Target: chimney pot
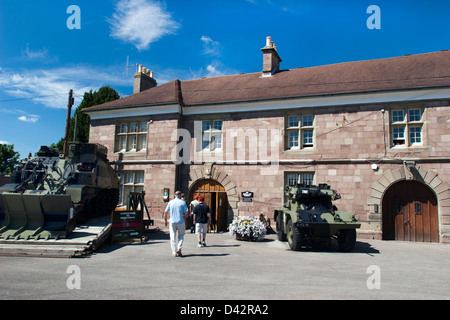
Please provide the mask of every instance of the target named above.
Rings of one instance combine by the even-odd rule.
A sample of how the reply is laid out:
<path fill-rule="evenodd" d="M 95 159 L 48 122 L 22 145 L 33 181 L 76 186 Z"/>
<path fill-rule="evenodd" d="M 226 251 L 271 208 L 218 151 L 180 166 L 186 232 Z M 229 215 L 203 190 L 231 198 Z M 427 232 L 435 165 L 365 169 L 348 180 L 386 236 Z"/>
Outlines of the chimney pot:
<path fill-rule="evenodd" d="M 138 72 L 134 75 L 134 79 L 133 94 L 135 94 L 154 87 L 158 85 L 156 81 L 153 77 L 153 72 L 146 68 L 141 65 L 138 65 Z"/>

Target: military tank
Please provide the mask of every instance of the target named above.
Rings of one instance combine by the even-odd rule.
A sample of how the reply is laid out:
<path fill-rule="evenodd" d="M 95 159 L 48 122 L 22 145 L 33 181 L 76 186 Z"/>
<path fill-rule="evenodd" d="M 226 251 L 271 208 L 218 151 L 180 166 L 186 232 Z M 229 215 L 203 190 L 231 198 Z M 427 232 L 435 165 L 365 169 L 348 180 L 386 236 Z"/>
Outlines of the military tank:
<path fill-rule="evenodd" d="M 10 183 L 0 187 L 0 239 L 21 239 L 60 238 L 68 236 L 74 229 L 77 224 L 85 223 L 92 218 L 109 215 L 116 206 L 118 201 L 118 195 L 119 179 L 111 167 L 107 158 L 107 148 L 98 144 L 70 142 L 67 157 L 59 156 L 58 150 L 43 146 L 34 157 L 21 163 L 12 175 Z"/>
<path fill-rule="evenodd" d="M 290 248 L 295 251 L 311 247 L 314 243 L 325 242 L 329 244 L 331 239 L 336 238 L 338 245 L 340 251 L 347 252 L 351 251 L 354 247 L 356 242 L 356 230 L 360 225 L 355 216 L 347 212 L 338 210 L 331 202 L 342 197 L 327 184 L 321 184 L 317 186 L 299 184 L 294 187 L 286 186 L 285 193 L 287 200 L 283 208 L 274 209 L 274 218 L 276 222 L 277 236 L 280 241 L 288 241 Z"/>

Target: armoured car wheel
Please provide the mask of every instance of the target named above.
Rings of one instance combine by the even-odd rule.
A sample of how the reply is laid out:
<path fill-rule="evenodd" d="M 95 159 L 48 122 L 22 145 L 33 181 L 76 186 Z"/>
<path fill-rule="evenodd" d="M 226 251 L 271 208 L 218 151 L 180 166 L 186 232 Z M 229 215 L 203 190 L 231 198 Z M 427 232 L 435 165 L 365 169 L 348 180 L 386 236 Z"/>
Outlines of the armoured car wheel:
<path fill-rule="evenodd" d="M 286 241 L 286 235 L 284 231 L 283 220 L 283 214 L 282 212 L 278 212 L 278 214 L 276 218 L 276 223 L 277 237 L 279 241 Z"/>
<path fill-rule="evenodd" d="M 300 232 L 298 228 L 294 227 L 291 219 L 289 219 L 287 225 L 287 238 L 289 245 L 292 250 L 297 251 L 301 250 L 302 241 L 302 237 Z"/>
<path fill-rule="evenodd" d="M 354 229 L 347 229 L 343 230 L 340 230 L 337 237 L 338 244 L 339 250 L 343 252 L 347 252 L 351 251 L 354 247 L 356 242 L 356 230 Z"/>

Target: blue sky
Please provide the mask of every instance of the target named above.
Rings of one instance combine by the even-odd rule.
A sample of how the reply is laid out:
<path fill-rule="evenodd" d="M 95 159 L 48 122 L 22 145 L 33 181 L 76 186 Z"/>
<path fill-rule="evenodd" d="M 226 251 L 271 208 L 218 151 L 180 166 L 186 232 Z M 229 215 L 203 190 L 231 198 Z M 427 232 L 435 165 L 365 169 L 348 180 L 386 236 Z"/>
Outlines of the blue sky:
<path fill-rule="evenodd" d="M 262 70 L 262 54 L 260 50 L 265 44 L 265 36 L 271 36 L 283 61 L 280 68 L 288 69 L 352 61 L 382 58 L 450 49 L 450 25 L 448 21 L 450 1 L 406 1 L 356 0 L 352 1 L 250 0 L 168 0 L 164 1 L 142 0 L 39 0 L 0 0 L 0 143 L 14 144 L 22 158 L 37 151 L 41 145 L 57 142 L 64 134 L 68 92 L 72 88 L 75 93 L 75 107 L 79 104 L 85 91 L 98 89 L 103 85 L 109 85 L 118 91 L 122 97 L 132 94 L 134 68 L 126 74 L 127 55 L 131 64 L 139 63 L 155 72 L 155 77 L 160 85 L 176 78 L 183 80 L 231 74 L 257 72 Z M 380 29 L 369 29 L 366 22 L 373 14 L 366 9 L 375 4 L 380 10 Z M 66 12 L 72 4 L 80 9 L 79 19 L 72 21 L 73 11 Z M 67 21 L 79 23 L 81 29 L 68 29 Z"/>

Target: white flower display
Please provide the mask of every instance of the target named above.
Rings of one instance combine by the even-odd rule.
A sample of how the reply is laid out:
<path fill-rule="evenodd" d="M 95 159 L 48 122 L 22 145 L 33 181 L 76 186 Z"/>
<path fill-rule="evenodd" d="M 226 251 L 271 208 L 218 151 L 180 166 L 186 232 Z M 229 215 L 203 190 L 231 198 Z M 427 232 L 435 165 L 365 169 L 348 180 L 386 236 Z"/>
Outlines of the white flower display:
<path fill-rule="evenodd" d="M 239 237 L 246 239 L 257 241 L 262 241 L 263 237 L 265 236 L 267 231 L 264 223 L 259 220 L 259 219 L 255 217 L 243 216 L 237 216 L 232 222 L 229 227 L 229 231 L 230 235 L 237 235 L 237 239 Z"/>

